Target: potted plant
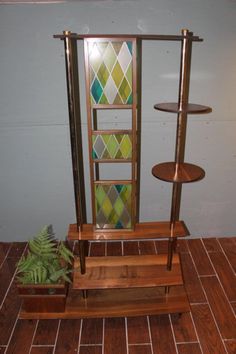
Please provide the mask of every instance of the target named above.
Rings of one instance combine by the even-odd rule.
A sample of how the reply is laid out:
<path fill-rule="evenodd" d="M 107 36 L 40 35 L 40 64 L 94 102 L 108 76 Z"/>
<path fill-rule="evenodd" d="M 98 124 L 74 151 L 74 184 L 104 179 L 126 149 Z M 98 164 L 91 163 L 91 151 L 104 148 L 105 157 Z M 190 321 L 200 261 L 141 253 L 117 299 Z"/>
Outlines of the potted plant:
<path fill-rule="evenodd" d="M 28 244 L 28 249 L 27 256 L 23 255 L 17 264 L 17 284 L 19 295 L 23 300 L 23 309 L 27 312 L 64 312 L 66 299 L 68 288 L 68 283 L 71 282 L 69 275 L 71 273 L 72 263 L 74 257 L 71 251 L 65 246 L 63 242 L 58 242 L 54 237 L 51 226 L 45 226 Z"/>

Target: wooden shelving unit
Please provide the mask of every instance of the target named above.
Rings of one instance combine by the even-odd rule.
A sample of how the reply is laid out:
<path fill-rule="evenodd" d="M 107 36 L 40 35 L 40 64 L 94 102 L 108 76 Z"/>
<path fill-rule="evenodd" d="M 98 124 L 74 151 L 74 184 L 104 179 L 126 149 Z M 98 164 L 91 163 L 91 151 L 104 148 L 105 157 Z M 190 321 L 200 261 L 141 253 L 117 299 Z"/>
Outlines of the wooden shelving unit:
<path fill-rule="evenodd" d="M 27 313 L 22 309 L 20 318 L 59 318 L 137 316 L 141 315 L 189 312 L 189 304 L 185 291 L 179 255 L 174 252 L 177 238 L 188 236 L 189 232 L 184 222 L 179 219 L 182 184 L 200 180 L 206 175 L 202 168 L 184 161 L 187 114 L 203 114 L 212 111 L 209 107 L 188 103 L 192 41 L 201 42 L 203 40 L 187 30 L 183 30 L 181 35 L 79 35 L 68 32 L 53 37 L 64 40 L 67 81 L 73 170 L 76 214 L 76 223 L 69 226 L 68 239 L 79 242 L 79 257 L 75 260 L 73 284 L 68 295 L 65 313 Z M 176 148 L 174 161 L 162 163 L 153 167 L 152 174 L 156 178 L 173 184 L 170 220 L 165 221 L 139 222 L 140 149 L 141 91 L 140 81 L 141 75 L 141 44 L 143 40 L 181 41 L 181 60 L 178 103 L 161 103 L 154 106 L 156 110 L 177 114 Z M 160 238 L 168 239 L 168 249 L 164 255 L 150 255 L 99 257 L 88 257 L 87 251 L 88 241 L 140 240 L 157 239 Z M 77 40 L 84 40 L 86 94 L 88 126 L 89 158 L 93 217 L 91 223 L 87 223 L 86 213 L 81 130 L 78 72 Z M 99 129 L 98 110 L 127 110 L 131 112 L 131 128 L 127 130 L 116 129 L 110 130 Z M 100 179 L 100 165 L 106 163 L 131 164 L 131 178 L 122 180 Z"/>

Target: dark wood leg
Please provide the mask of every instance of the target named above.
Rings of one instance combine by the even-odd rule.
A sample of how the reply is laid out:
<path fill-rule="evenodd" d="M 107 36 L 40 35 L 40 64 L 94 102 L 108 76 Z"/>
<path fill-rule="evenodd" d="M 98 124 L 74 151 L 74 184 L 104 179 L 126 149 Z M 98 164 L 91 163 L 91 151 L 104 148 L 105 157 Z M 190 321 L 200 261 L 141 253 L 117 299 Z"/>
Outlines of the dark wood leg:
<path fill-rule="evenodd" d="M 88 291 L 86 290 L 82 290 L 82 294 L 84 299 L 86 299 L 88 296 Z"/>
<path fill-rule="evenodd" d="M 170 271 L 172 267 L 172 265 L 173 253 L 176 248 L 176 238 L 169 238 L 168 244 L 168 248 L 167 263 L 167 269 Z"/>
<path fill-rule="evenodd" d="M 80 262 L 81 274 L 84 274 L 86 271 L 86 266 L 85 259 L 88 254 L 88 241 L 83 241 L 79 240 L 79 252 Z"/>

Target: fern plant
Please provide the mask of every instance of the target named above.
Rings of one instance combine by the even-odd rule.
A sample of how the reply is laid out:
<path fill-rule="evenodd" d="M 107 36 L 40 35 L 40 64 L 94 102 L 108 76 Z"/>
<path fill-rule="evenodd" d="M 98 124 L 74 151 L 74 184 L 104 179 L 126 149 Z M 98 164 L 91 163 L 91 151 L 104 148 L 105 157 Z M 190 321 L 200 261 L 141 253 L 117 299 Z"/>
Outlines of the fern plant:
<path fill-rule="evenodd" d="M 63 242 L 57 242 L 53 234 L 50 226 L 45 226 L 33 239 L 29 241 L 29 249 L 26 256 L 22 256 L 17 265 L 17 279 L 22 284 L 52 284 L 64 281 L 71 282 L 69 275 L 71 271 L 71 265 L 74 257 L 71 251 L 65 246 Z"/>

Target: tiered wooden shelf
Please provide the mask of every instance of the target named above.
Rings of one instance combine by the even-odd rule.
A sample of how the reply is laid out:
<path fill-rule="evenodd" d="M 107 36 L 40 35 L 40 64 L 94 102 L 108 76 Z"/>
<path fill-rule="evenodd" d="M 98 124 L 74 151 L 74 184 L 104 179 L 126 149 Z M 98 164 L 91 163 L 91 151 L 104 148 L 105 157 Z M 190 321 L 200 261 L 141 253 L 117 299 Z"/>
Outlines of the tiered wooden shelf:
<path fill-rule="evenodd" d="M 175 227 L 173 231 L 170 230 L 170 221 L 162 221 L 158 222 L 153 222 L 137 223 L 135 229 L 136 230 L 115 230 L 111 231 L 101 230 L 95 230 L 94 225 L 92 224 L 82 224 L 82 230 L 78 230 L 77 224 L 69 224 L 68 239 L 72 241 L 75 240 L 113 240 L 133 240 L 165 238 L 172 236 L 175 237 L 185 237 L 189 235 L 189 232 L 184 222 L 185 221 L 176 221 Z"/>
<path fill-rule="evenodd" d="M 197 114 L 202 114 L 209 113 L 213 110 L 210 107 L 197 104 L 186 103 L 181 106 L 180 105 L 179 103 L 175 103 L 171 102 L 172 103 L 163 103 L 155 104 L 154 107 L 156 110 L 172 113 L 178 113 Z"/>
<path fill-rule="evenodd" d="M 186 163 L 180 163 L 178 164 L 174 162 L 166 162 L 154 166 L 152 169 L 152 174 L 157 178 L 164 181 L 174 183 L 189 183 L 197 181 L 203 179 L 205 175 L 205 171 L 200 167 L 192 164 Z"/>
<path fill-rule="evenodd" d="M 184 162 L 185 140 L 187 115 L 209 113 L 211 108 L 196 104 L 188 103 L 191 53 L 192 43 L 203 41 L 187 30 L 183 30 L 181 35 L 176 36 L 150 35 L 102 35 L 98 36 L 73 34 L 69 32 L 53 36 L 64 40 L 67 81 L 73 170 L 76 213 L 76 223 L 69 226 L 68 239 L 79 243 L 79 255 L 74 264 L 73 284 L 70 288 L 64 313 L 28 313 L 22 308 L 20 318 L 58 318 L 139 316 L 153 314 L 189 312 L 189 304 L 184 287 L 184 283 L 179 255 L 175 253 L 176 238 L 188 236 L 189 232 L 184 222 L 179 217 L 182 184 L 201 180 L 205 174 L 203 169 L 195 165 Z M 157 110 L 177 114 L 176 148 L 174 161 L 157 164 L 152 169 L 153 176 L 159 179 L 173 184 L 170 221 L 140 222 L 138 216 L 140 173 L 140 163 L 141 91 L 140 83 L 141 73 L 141 40 L 165 40 L 181 42 L 181 59 L 179 93 L 178 103 L 160 103 L 153 106 Z M 89 241 L 106 241 L 147 240 L 161 238 L 169 239 L 166 254 L 150 255 L 99 257 L 88 257 L 86 251 Z M 78 75 L 77 40 L 83 40 L 85 52 L 86 96 L 87 104 L 90 176 L 92 201 L 92 223 L 87 223 L 86 212 L 82 146 Z M 97 110 L 129 109 L 132 117 L 131 130 L 99 130 Z M 100 165 L 105 163 L 107 167 L 109 163 L 129 163 L 131 167 L 131 176 L 129 180 L 100 180 Z"/>

